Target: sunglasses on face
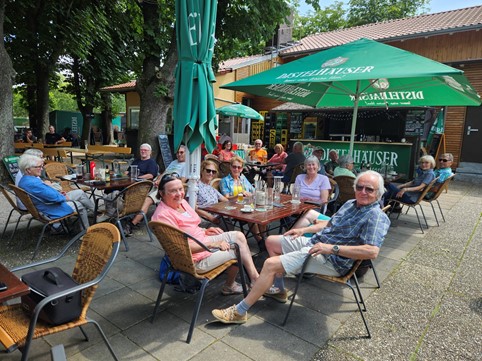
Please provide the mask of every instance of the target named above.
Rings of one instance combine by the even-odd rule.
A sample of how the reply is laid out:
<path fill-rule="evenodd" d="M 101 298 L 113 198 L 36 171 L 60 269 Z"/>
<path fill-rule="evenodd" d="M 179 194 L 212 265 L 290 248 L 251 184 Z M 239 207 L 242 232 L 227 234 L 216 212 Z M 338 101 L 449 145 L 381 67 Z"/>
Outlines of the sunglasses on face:
<path fill-rule="evenodd" d="M 367 194 L 371 194 L 375 192 L 375 189 L 371 187 L 364 186 L 358 185 L 356 185 L 355 189 L 357 190 L 355 191 L 362 192 L 364 189 Z"/>
<path fill-rule="evenodd" d="M 211 169 L 205 169 L 205 171 L 209 174 L 216 174 L 217 172 L 217 170 Z"/>
<path fill-rule="evenodd" d="M 236 169 L 241 169 L 244 167 L 241 166 L 231 165 L 231 168 Z"/>
<path fill-rule="evenodd" d="M 439 159 L 439 162 L 447 162 L 451 160 L 446 159 L 441 159 L 443 158 Z"/>

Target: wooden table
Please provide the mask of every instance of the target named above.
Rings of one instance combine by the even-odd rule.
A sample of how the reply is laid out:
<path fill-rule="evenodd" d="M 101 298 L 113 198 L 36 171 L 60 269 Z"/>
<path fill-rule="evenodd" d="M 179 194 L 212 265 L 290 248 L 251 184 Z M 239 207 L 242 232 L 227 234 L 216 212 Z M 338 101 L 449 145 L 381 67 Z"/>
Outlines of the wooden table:
<path fill-rule="evenodd" d="M 4 266 L 0 263 L 0 281 L 6 284 L 8 288 L 4 291 L 0 292 L 0 304 L 1 304 L 11 299 L 13 299 L 29 293 L 30 291 L 29 287 L 24 283 Z"/>
<path fill-rule="evenodd" d="M 290 216 L 296 215 L 300 216 L 309 210 L 317 208 L 317 205 L 302 202 L 298 204 L 291 204 L 291 195 L 281 194 L 281 201 L 282 207 L 273 207 L 273 209 L 263 211 L 255 210 L 250 213 L 241 212 L 241 209 L 245 206 L 242 204 L 237 204 L 235 199 L 232 199 L 228 202 L 219 202 L 210 206 L 202 208 L 203 210 L 223 216 L 232 218 L 239 221 L 246 222 L 263 226 L 267 226 L 267 233 L 271 229 L 270 227 L 274 222 Z"/>
<path fill-rule="evenodd" d="M 96 159 L 100 160 L 104 163 L 103 157 L 107 154 L 115 154 L 115 152 L 100 151 L 78 148 L 62 147 L 64 148 L 60 148 L 66 152 L 66 153 L 70 154 L 71 162 L 72 163 L 73 163 L 74 153 L 80 153 L 84 158 L 82 159 L 89 160 L 96 160 Z"/>
<path fill-rule="evenodd" d="M 76 184 L 80 189 L 80 186 L 85 186 L 89 187 L 92 194 L 95 200 L 95 191 L 100 190 L 108 193 L 117 190 L 122 190 L 131 185 L 137 182 L 139 180 L 132 179 L 128 177 L 115 178 L 108 182 L 104 182 L 96 180 L 79 179 L 75 178 L 71 179 L 68 177 L 59 177 L 59 179 L 69 181 Z"/>

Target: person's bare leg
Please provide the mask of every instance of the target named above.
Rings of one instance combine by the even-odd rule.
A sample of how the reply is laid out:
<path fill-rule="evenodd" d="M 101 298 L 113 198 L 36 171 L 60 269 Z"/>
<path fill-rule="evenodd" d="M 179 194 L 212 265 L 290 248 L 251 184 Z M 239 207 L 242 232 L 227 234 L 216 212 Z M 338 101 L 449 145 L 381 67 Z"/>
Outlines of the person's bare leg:
<path fill-rule="evenodd" d="M 259 274 L 255 266 L 245 237 L 242 233 L 238 231 L 235 242 L 238 244 L 243 264 L 250 279 L 251 283 L 257 280 L 259 276 Z"/>
<path fill-rule="evenodd" d="M 291 227 L 295 229 L 300 228 L 307 227 L 312 224 L 315 219 L 317 219 L 320 214 L 319 212 L 312 210 L 307 211 L 304 215 Z"/>
<path fill-rule="evenodd" d="M 232 266 L 228 268 L 226 272 L 227 273 L 227 277 L 225 283 L 226 286 L 231 287 L 232 287 L 234 283 L 239 270 L 238 267 Z"/>
<path fill-rule="evenodd" d="M 146 215 L 147 213 L 149 208 L 154 202 L 151 197 L 146 197 L 146 198 L 141 209 Z M 132 224 L 136 225 L 142 221 L 143 219 L 143 218 L 142 214 L 138 214 L 131 220 Z"/>
<path fill-rule="evenodd" d="M 264 264 L 261 272 L 256 282 L 246 298 L 243 300 L 250 306 L 254 305 L 258 300 L 272 285 L 276 274 L 284 274 L 284 269 L 281 262 L 280 257 L 276 256 L 267 259 Z"/>

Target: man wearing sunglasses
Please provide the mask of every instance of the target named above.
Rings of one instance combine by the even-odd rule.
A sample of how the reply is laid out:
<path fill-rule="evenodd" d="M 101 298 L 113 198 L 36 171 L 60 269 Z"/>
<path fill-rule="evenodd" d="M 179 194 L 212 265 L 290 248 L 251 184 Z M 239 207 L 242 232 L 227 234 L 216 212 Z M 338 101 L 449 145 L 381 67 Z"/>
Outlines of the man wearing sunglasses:
<path fill-rule="evenodd" d="M 439 164 L 439 168 L 434 170 L 435 177 L 438 177 L 438 180 L 427 194 L 425 198 L 427 199 L 431 199 L 444 183 L 453 173 L 451 168 L 453 161 L 453 155 L 450 153 L 445 153 L 440 156 L 438 160 Z"/>
<path fill-rule="evenodd" d="M 225 309 L 216 309 L 211 312 L 215 318 L 224 323 L 246 323 L 248 309 L 254 305 L 261 296 L 270 297 L 281 303 L 285 303 L 289 297 L 284 285 L 283 273 L 295 274 L 300 272 L 307 257 L 311 259 L 305 272 L 336 276 L 345 275 L 351 268 L 356 259 L 373 259 L 377 257 L 385 236 L 389 228 L 390 222 L 386 214 L 381 210 L 379 202 L 384 192 L 383 179 L 377 172 L 367 171 L 358 175 L 355 181 L 355 199 L 346 202 L 334 216 L 328 221 L 321 221 L 310 226 L 291 230 L 280 236 L 269 236 L 265 243 L 270 257 L 265 262 L 259 277 L 247 297 L 237 304 Z M 316 233 L 311 237 L 304 237 L 304 233 Z"/>

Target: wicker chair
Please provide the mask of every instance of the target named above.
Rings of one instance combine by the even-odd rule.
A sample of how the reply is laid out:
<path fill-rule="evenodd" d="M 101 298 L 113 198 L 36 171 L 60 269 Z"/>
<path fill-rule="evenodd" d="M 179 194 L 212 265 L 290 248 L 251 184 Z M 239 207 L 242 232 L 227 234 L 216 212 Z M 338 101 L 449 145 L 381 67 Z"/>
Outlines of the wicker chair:
<path fill-rule="evenodd" d="M 393 198 L 395 199 L 389 199 L 387 203 L 393 206 L 397 204 L 401 205 L 402 208 L 398 214 L 396 219 L 398 219 L 404 206 L 407 206 L 407 211 L 404 213 L 407 214 L 412 207 L 415 211 L 420 228 L 423 234 L 424 232 L 423 228 L 416 206 L 419 206 L 425 222 L 427 229 L 429 228 L 428 223 L 421 205 L 422 201 L 433 186 L 437 181 L 438 177 L 426 186 L 415 203 L 406 203 L 399 199 Z M 391 213 L 389 211 L 389 216 Z"/>
<path fill-rule="evenodd" d="M 222 178 L 215 178 L 211 180 L 210 185 L 215 189 L 218 191 L 220 190 L 219 186 L 221 179 Z"/>
<path fill-rule="evenodd" d="M 439 196 L 441 195 L 444 190 L 447 191 L 451 181 L 452 181 L 455 176 L 455 175 L 456 174 L 452 175 L 448 178 L 440 185 L 435 193 L 431 194 L 433 190 L 429 190 L 429 193 L 424 197 L 422 201 L 427 202 L 431 205 L 437 224 L 439 227 L 439 223 L 437 215 L 434 207 L 432 202 L 436 201 L 441 215 L 444 222 L 445 222 L 445 218 L 438 200 Z"/>
<path fill-rule="evenodd" d="M 69 231 L 68 225 L 66 221 L 72 218 L 77 218 L 81 225 L 81 229 L 85 229 L 87 225 L 84 225 L 78 213 L 77 205 L 73 202 L 74 206 L 75 204 L 76 211 L 62 217 L 52 219 L 48 218 L 39 211 L 32 200 L 33 197 L 36 201 L 41 202 L 45 204 L 49 204 L 34 196 L 30 194 L 26 191 L 12 184 L 8 185 L 14 192 L 17 198 L 24 204 L 32 218 L 44 224 L 36 245 L 32 259 L 33 260 L 37 254 L 46 229 L 49 226 L 55 223 L 59 223 Z"/>
<path fill-rule="evenodd" d="M 53 181 L 59 182 L 62 188 L 62 191 L 67 192 L 71 191 L 72 189 L 71 185 L 72 183 L 68 181 L 61 180 L 57 177 L 64 176 L 69 174 L 67 166 L 63 163 L 57 162 L 51 162 L 44 165 L 44 169 L 47 177 Z"/>
<path fill-rule="evenodd" d="M 339 195 L 336 204 L 336 209 L 342 205 L 347 201 L 355 198 L 354 183 L 355 178 L 347 176 L 336 176 L 338 177 L 334 177 L 334 179 L 338 185 L 339 189 Z"/>
<path fill-rule="evenodd" d="M 219 168 L 219 177 L 222 178 L 223 178 L 230 174 L 230 162 L 224 161 L 222 162 L 220 162 L 218 166 Z"/>
<path fill-rule="evenodd" d="M 119 228 L 126 251 L 129 249 L 123 227 L 122 226 L 122 220 L 129 218 L 138 214 L 142 214 L 145 222 L 146 229 L 151 241 L 153 240 L 151 233 L 147 225 L 148 221 L 146 216 L 142 208 L 145 200 L 153 186 L 153 181 L 145 180 L 133 184 L 127 187 L 117 194 L 111 201 L 117 204 L 123 204 L 122 209 L 118 210 L 115 220 Z M 104 198 L 99 197 L 95 199 L 94 216 L 94 223 L 96 223 L 100 200 L 106 201 Z"/>
<path fill-rule="evenodd" d="M 98 285 L 108 272 L 114 261 L 119 249 L 120 234 L 114 225 L 106 223 L 91 226 L 88 230 L 75 236 L 64 248 L 59 256 L 43 261 L 13 269 L 12 271 L 18 271 L 56 261 L 64 255 L 72 245 L 82 238 L 82 242 L 72 274 L 73 278 L 79 285 L 72 289 L 49 296 L 37 305 L 31 317 L 24 312 L 20 303 L 9 305 L 0 305 L 0 341 L 8 353 L 18 349 L 22 350 L 22 360 L 27 360 L 32 340 L 49 335 L 74 328 L 78 326 L 88 342 L 87 335 L 81 326 L 91 322 L 97 328 L 114 359 L 118 359 L 99 324 L 94 320 L 87 317 L 87 312 Z M 82 291 L 82 311 L 79 318 L 70 322 L 61 325 L 53 326 L 38 320 L 39 313 L 44 306 L 57 299 L 78 291 Z"/>
<path fill-rule="evenodd" d="M 151 221 L 149 225 L 155 235 L 171 261 L 171 269 L 180 271 L 182 273 L 190 275 L 201 282 L 201 288 L 198 294 L 197 301 L 194 309 L 190 327 L 186 342 L 190 343 L 202 302 L 205 290 L 209 282 L 214 279 L 222 273 L 228 268 L 237 264 L 241 266 L 242 262 L 237 243 L 234 245 L 236 250 L 237 259 L 228 261 L 212 270 L 202 274 L 197 273 L 193 261 L 189 241 L 190 239 L 209 252 L 213 252 L 202 243 L 189 235 L 167 224 L 161 222 Z M 151 320 L 153 322 L 161 301 L 167 280 L 168 272 L 166 272 L 159 292 Z M 247 290 L 243 268 L 239 266 L 242 285 L 245 297 L 247 294 Z"/>
<path fill-rule="evenodd" d="M 20 221 L 23 216 L 29 214 L 28 210 L 23 210 L 18 207 L 16 203 L 16 201 L 13 194 L 6 187 L 0 184 L 0 188 L 2 193 L 5 197 L 12 207 L 4 227 L 0 240 L 2 240 L 5 233 L 10 220 L 13 213 L 15 211 L 20 214 L 17 220 L 15 228 L 10 237 L 9 242 L 13 239 L 13 237 L 17 230 Z M 30 224 L 31 218 L 28 224 L 28 227 Z"/>
<path fill-rule="evenodd" d="M 344 285 L 348 286 L 352 291 L 354 297 L 357 304 L 358 309 L 361 316 L 367 332 L 367 337 L 371 338 L 370 330 L 369 330 L 367 322 L 364 316 L 363 312 L 366 311 L 366 306 L 361 292 L 359 286 L 357 278 L 355 273 L 363 260 L 356 260 L 354 264 L 350 270 L 346 275 L 337 277 L 317 274 L 314 274 L 314 277 L 327 281 Z M 297 283 L 293 294 L 291 300 L 291 302 L 282 325 L 285 326 L 291 310 L 294 301 L 299 287 L 303 278 L 307 266 L 309 261 L 312 259 L 309 255 L 303 265 L 302 270 L 298 277 Z M 355 282 L 355 288 L 352 284 L 352 280 Z M 357 292 L 354 291 L 356 287 Z"/>

